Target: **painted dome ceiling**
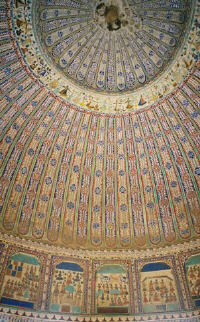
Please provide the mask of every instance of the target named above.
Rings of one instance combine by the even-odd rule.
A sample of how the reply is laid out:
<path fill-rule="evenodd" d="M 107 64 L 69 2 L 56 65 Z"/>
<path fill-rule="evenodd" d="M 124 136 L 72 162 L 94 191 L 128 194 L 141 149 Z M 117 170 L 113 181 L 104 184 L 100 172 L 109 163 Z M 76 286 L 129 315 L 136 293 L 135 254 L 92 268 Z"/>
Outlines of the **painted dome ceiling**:
<path fill-rule="evenodd" d="M 199 127 L 200 123 L 199 104 L 200 76 L 199 49 L 199 16 L 197 2 L 180 0 L 130 1 L 26 0 L 16 0 L 10 3 L 2 0 L 0 14 L 2 18 L 0 22 L 0 99 L 1 103 L 0 120 L 1 131 L 0 172 L 0 230 L 2 234 L 18 237 L 22 240 L 74 249 L 83 249 L 87 251 L 123 250 L 128 251 L 165 247 L 199 239 L 200 233 L 199 204 L 200 152 Z"/>
<path fill-rule="evenodd" d="M 193 26 L 196 14 L 196 1 L 181 0 L 173 1 L 122 1 L 118 0 L 94 1 L 47 1 L 27 0 L 27 5 L 23 6 L 17 1 L 17 6 L 13 13 L 13 24 L 16 39 L 26 63 L 38 79 L 58 96 L 80 108 L 89 110 L 115 114 L 147 107 L 170 93 L 176 86 L 182 82 L 187 74 L 188 68 L 192 68 L 194 61 L 194 52 L 197 48 L 198 36 Z M 189 45 L 187 39 L 191 40 Z"/>
<path fill-rule="evenodd" d="M 80 86 L 106 93 L 122 93 L 128 91 L 133 91 L 151 82 L 165 71 L 170 62 L 175 57 L 177 50 L 181 45 L 190 20 L 191 6 L 187 0 L 171 1 L 135 1 L 131 0 L 71 1 L 66 0 L 52 1 L 40 1 L 36 4 L 38 11 L 35 19 L 37 35 L 43 48 L 52 64 L 68 78 Z"/>

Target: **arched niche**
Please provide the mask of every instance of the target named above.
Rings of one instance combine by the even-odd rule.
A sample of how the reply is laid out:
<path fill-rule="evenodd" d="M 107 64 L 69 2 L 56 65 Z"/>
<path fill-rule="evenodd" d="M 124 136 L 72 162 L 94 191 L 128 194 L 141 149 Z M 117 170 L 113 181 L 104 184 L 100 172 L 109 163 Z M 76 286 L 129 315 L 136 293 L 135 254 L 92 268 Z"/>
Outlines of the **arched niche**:
<path fill-rule="evenodd" d="M 140 281 L 142 300 L 142 304 L 143 312 L 145 313 L 160 312 L 175 311 L 179 310 L 180 304 L 179 306 L 178 294 L 173 272 L 171 268 L 167 263 L 163 262 L 154 262 L 146 264 L 142 268 L 140 274 Z"/>
<path fill-rule="evenodd" d="M 127 272 L 125 268 L 120 265 L 108 264 L 100 267 L 96 273 L 95 293 L 96 313 L 103 314 L 125 314 L 129 312 L 129 288 L 128 283 Z"/>
<path fill-rule="evenodd" d="M 41 264 L 35 256 L 29 254 L 21 253 L 16 253 L 16 254 L 9 256 L 7 263 L 2 286 L 1 291 L 1 303 L 8 305 L 17 306 L 26 308 L 33 309 L 37 308 L 39 299 L 40 284 L 41 278 Z"/>
<path fill-rule="evenodd" d="M 83 268 L 79 264 L 71 262 L 61 262 L 54 266 L 51 285 L 50 296 L 50 311 L 52 312 L 71 313 L 78 314 L 82 313 L 84 289 Z"/>
<path fill-rule="evenodd" d="M 196 307 L 200 307 L 200 254 L 197 255 L 193 256 L 192 256 L 187 260 L 185 264 L 187 280 L 190 293 Z"/>

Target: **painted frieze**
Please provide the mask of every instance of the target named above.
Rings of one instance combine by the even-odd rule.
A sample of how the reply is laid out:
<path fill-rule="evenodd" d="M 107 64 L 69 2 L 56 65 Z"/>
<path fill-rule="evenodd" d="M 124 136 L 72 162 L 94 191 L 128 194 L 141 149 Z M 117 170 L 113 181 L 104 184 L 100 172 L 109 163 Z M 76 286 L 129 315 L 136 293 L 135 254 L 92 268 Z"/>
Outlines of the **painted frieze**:
<path fill-rule="evenodd" d="M 45 267 L 44 260 L 43 256 L 37 256 L 38 254 L 25 253 L 20 251 L 21 252 L 16 252 L 11 255 L 8 255 L 6 264 L 3 271 L 1 276 L 2 280 L 0 295 L 0 303 L 13 306 L 22 307 L 30 309 L 39 309 L 41 305 L 41 295 L 43 283 L 43 274 Z"/>
<path fill-rule="evenodd" d="M 48 305 L 49 311 L 54 312 L 69 313 L 80 314 L 85 312 L 86 308 L 85 306 L 86 300 L 85 296 L 87 279 L 86 272 L 86 264 L 84 261 L 83 263 L 71 262 L 60 259 L 54 257 L 52 260 L 51 272 L 49 286 L 49 301 Z"/>
<path fill-rule="evenodd" d="M 196 307 L 200 307 L 200 256 L 199 254 L 194 256 L 193 256 L 188 259 L 185 264 L 186 272 L 188 283 L 190 294 L 193 300 Z"/>
<path fill-rule="evenodd" d="M 173 311 L 179 311 L 179 304 L 177 290 L 173 274 L 170 266 L 163 262 L 154 262 L 156 263 L 151 263 L 144 265 L 140 273 L 141 277 L 142 302 L 142 304 L 144 313 L 154 312 Z"/>
<path fill-rule="evenodd" d="M 128 279 L 126 270 L 123 266 L 119 265 L 109 265 L 107 264 L 100 267 L 100 269 L 96 273 L 96 279 L 95 283 L 96 287 L 95 291 L 96 313 L 100 314 L 105 313 L 120 314 L 125 313 L 129 313 L 129 290 Z"/>

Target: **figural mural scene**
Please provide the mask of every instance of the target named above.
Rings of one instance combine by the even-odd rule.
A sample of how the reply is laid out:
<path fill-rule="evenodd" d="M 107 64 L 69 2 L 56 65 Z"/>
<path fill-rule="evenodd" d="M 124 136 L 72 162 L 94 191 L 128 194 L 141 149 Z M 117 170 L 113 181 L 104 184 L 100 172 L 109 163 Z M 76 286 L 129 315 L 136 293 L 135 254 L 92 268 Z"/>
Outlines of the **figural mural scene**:
<path fill-rule="evenodd" d="M 0 0 L 0 321 L 19 322 L 65 321 L 70 322 L 126 322 L 139 321 L 198 322 L 200 318 L 200 133 L 200 0 Z"/>

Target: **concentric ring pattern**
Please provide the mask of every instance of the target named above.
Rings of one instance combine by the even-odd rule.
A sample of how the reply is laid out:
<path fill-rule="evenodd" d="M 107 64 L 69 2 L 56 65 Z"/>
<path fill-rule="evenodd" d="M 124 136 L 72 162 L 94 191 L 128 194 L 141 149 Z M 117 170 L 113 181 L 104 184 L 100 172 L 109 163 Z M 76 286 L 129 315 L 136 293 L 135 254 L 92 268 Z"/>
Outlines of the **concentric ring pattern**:
<path fill-rule="evenodd" d="M 43 0 L 36 3 L 37 11 L 35 22 L 36 33 L 43 49 L 52 64 L 68 78 L 80 86 L 100 92 L 113 93 L 133 91 L 153 81 L 158 76 L 164 72 L 169 64 L 174 58 L 181 44 L 189 24 L 192 5 L 191 1 L 183 0 L 148 1 L 116 0 L 95 1 L 73 0 Z"/>
<path fill-rule="evenodd" d="M 155 104 L 137 112 L 112 115 L 82 110 L 60 98 L 37 79 L 24 58 L 26 51 L 19 49 L 11 24 L 13 17 L 7 7 L 9 3 L 2 0 L 0 8 L 0 109 L 1 144 L 0 161 L 0 211 L 0 229 L 3 233 L 39 242 L 75 248 L 103 250 L 158 248 L 168 245 L 181 243 L 199 238 L 200 234 L 199 196 L 200 174 L 199 153 L 200 149 L 199 130 L 200 121 L 199 106 L 200 74 L 199 51 L 194 51 L 195 66 L 187 71 L 185 79 L 172 93 Z M 109 9 L 103 18 L 107 25 L 99 26 L 99 32 L 118 35 L 123 26 L 117 30 L 110 30 L 106 28 L 119 28 L 120 22 L 111 27 L 109 22 L 118 15 L 116 8 Z M 173 17 L 179 17 L 178 11 L 185 10 L 184 2 L 178 1 L 151 1 L 152 5 L 160 4 L 159 13 L 169 11 L 162 8 L 173 4 Z M 55 9 L 49 10 L 55 3 L 51 0 L 40 2 L 47 7 L 43 26 L 50 26 L 50 13 L 55 16 Z M 58 18 L 52 18 L 52 25 L 61 25 L 59 15 L 66 12 L 57 8 Z M 16 1 L 19 15 L 23 12 L 25 5 Z M 150 2 L 135 1 L 136 9 Z M 82 8 L 79 2 L 74 1 L 63 2 L 56 0 L 57 4 L 61 3 L 76 4 Z M 24 21 L 17 18 L 19 35 Z M 195 20 L 194 30 L 198 32 L 198 24 Z M 157 21 L 152 16 L 151 23 Z M 149 8 L 148 15 L 154 10 Z M 27 36 L 23 41 L 29 41 Z M 187 62 L 187 56 L 182 58 Z"/>

